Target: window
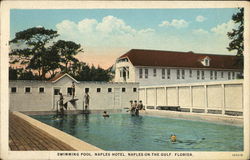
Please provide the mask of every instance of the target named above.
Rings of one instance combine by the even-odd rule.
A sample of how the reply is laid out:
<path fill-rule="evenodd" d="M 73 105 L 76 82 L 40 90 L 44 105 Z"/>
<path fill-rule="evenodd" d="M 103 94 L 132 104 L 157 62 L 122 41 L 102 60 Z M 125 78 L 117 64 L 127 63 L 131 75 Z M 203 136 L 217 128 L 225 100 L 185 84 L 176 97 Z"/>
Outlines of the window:
<path fill-rule="evenodd" d="M 45 91 L 44 87 L 40 87 L 39 89 L 39 93 L 44 93 Z"/>
<path fill-rule="evenodd" d="M 72 95 L 73 93 L 72 87 L 68 87 L 67 90 L 67 95 Z"/>
<path fill-rule="evenodd" d="M 85 88 L 85 93 L 88 93 L 89 92 L 89 88 Z"/>
<path fill-rule="evenodd" d="M 232 79 L 231 78 L 231 72 L 228 72 L 228 80 Z"/>
<path fill-rule="evenodd" d="M 165 69 L 162 69 L 162 79 L 165 79 Z"/>
<path fill-rule="evenodd" d="M 137 88 L 133 88 L 133 92 L 137 92 Z"/>
<path fill-rule="evenodd" d="M 197 70 L 197 79 L 200 79 L 200 72 L 201 71 Z"/>
<path fill-rule="evenodd" d="M 25 87 L 25 93 L 31 93 L 31 88 L 29 87 Z"/>
<path fill-rule="evenodd" d="M 177 79 L 180 79 L 180 70 L 178 68 L 177 73 Z"/>
<path fill-rule="evenodd" d="M 120 77 L 122 77 L 122 70 L 120 70 Z"/>
<path fill-rule="evenodd" d="M 210 71 L 210 79 L 213 79 L 213 71 Z"/>
<path fill-rule="evenodd" d="M 54 95 L 59 95 L 60 91 L 60 89 L 54 89 Z"/>
<path fill-rule="evenodd" d="M 97 92 L 101 92 L 101 88 L 97 88 Z"/>
<path fill-rule="evenodd" d="M 170 69 L 167 69 L 167 78 L 170 79 L 170 73 L 171 75 Z"/>
<path fill-rule="evenodd" d="M 235 72 L 232 72 L 232 79 L 235 79 Z"/>
<path fill-rule="evenodd" d="M 112 88 L 108 88 L 108 92 L 112 92 Z"/>
<path fill-rule="evenodd" d="M 205 79 L 205 75 L 203 69 L 201 72 L 202 75 L 202 79 Z"/>
<path fill-rule="evenodd" d="M 182 70 L 182 79 L 185 79 L 185 70 Z"/>
<path fill-rule="evenodd" d="M 127 77 L 129 80 L 129 70 L 127 70 Z"/>
<path fill-rule="evenodd" d="M 217 78 L 217 71 L 215 71 L 214 73 L 215 81 Z"/>
<path fill-rule="evenodd" d="M 192 75 L 192 70 L 190 68 L 189 72 L 189 76 L 191 79 Z"/>
<path fill-rule="evenodd" d="M 139 69 L 139 78 L 142 78 L 143 77 L 143 73 L 142 69 Z"/>
<path fill-rule="evenodd" d="M 122 92 L 126 92 L 126 88 L 122 88 Z"/>
<path fill-rule="evenodd" d="M 17 88 L 15 87 L 11 87 L 11 93 L 16 93 L 17 92 Z"/>
<path fill-rule="evenodd" d="M 207 59 L 205 59 L 205 66 L 209 66 L 209 60 Z"/>
<path fill-rule="evenodd" d="M 156 69 L 154 67 L 153 72 L 153 76 L 156 77 L 157 73 Z"/>
<path fill-rule="evenodd" d="M 221 71 L 221 78 L 224 78 L 224 73 L 225 72 Z"/>
<path fill-rule="evenodd" d="M 148 69 L 145 69 L 145 77 L 147 80 L 148 76 Z"/>

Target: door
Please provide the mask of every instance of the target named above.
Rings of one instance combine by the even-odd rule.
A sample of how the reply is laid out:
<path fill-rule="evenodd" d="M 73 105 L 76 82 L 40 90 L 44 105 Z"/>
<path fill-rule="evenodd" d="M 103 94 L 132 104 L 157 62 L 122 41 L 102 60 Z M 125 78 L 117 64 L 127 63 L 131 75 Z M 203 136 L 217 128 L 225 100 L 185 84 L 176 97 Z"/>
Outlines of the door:
<path fill-rule="evenodd" d="M 114 88 L 114 108 L 120 108 L 121 106 L 121 101 L 120 92 L 120 88 Z"/>
<path fill-rule="evenodd" d="M 60 88 L 58 87 L 53 87 L 53 106 L 52 110 L 56 110 L 57 104 L 57 103 L 59 99 Z"/>

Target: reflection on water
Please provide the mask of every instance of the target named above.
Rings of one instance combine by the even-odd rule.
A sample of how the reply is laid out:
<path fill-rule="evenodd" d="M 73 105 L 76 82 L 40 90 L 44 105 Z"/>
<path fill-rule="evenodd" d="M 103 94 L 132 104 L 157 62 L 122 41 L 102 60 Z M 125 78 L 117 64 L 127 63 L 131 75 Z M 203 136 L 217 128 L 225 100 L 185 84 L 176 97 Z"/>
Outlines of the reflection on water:
<path fill-rule="evenodd" d="M 221 125 L 213 123 L 191 121 L 147 116 L 132 116 L 129 114 L 110 114 L 110 118 L 105 119 L 99 114 L 83 114 L 79 115 L 66 115 L 62 118 L 56 119 L 51 116 L 31 116 L 43 122 L 59 129 L 96 146 L 105 150 L 114 151 L 127 151 L 131 150 L 138 151 L 243 151 L 243 128 L 234 126 L 225 125 Z M 177 140 L 174 144 L 170 140 L 171 133 L 177 135 Z"/>
<path fill-rule="evenodd" d="M 131 122 L 131 124 L 130 122 L 131 127 L 129 127 L 129 132 L 128 132 L 130 137 L 129 140 L 131 140 L 133 142 L 138 142 L 142 140 L 143 136 L 143 130 L 142 132 L 143 126 L 143 117 L 141 116 L 131 116 L 129 117 Z"/>
<path fill-rule="evenodd" d="M 83 121 L 83 125 L 85 129 L 85 131 L 89 131 L 89 114 L 82 114 Z"/>

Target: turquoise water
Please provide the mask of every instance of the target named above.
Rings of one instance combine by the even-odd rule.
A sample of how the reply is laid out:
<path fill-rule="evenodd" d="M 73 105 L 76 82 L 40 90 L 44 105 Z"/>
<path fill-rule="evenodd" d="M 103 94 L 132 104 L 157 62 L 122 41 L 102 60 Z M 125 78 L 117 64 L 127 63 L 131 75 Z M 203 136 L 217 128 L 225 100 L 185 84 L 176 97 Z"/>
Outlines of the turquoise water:
<path fill-rule="evenodd" d="M 31 116 L 34 118 L 56 128 L 96 146 L 104 150 L 113 151 L 243 151 L 243 128 L 235 126 L 217 124 L 213 123 L 192 121 L 188 120 L 172 119 L 160 117 L 148 116 L 132 116 L 128 114 L 111 114 L 111 117 L 105 119 L 99 114 L 84 115 L 80 114 L 78 115 L 65 115 L 62 120 L 53 120 L 53 115 Z M 171 134 L 176 134 L 178 142 L 172 144 L 169 139 Z"/>

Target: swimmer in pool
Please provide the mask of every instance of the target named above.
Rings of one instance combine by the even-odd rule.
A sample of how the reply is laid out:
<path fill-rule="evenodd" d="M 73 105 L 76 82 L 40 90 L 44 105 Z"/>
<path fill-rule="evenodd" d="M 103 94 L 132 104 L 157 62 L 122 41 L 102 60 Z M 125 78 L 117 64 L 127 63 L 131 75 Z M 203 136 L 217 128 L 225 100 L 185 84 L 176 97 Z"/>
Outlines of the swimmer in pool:
<path fill-rule="evenodd" d="M 103 112 L 103 117 L 105 118 L 109 118 L 109 113 L 108 115 L 106 111 Z"/>
<path fill-rule="evenodd" d="M 196 143 L 200 143 L 206 139 L 207 138 L 202 138 L 198 140 L 187 140 L 183 141 L 181 140 L 177 140 L 177 136 L 174 134 L 172 135 L 171 133 L 170 140 L 172 143 L 184 143 L 190 145 Z"/>
<path fill-rule="evenodd" d="M 177 138 L 175 134 L 173 136 L 172 133 L 170 138 L 172 143 L 177 141 Z"/>

